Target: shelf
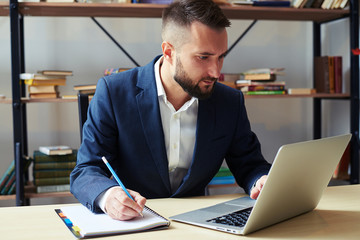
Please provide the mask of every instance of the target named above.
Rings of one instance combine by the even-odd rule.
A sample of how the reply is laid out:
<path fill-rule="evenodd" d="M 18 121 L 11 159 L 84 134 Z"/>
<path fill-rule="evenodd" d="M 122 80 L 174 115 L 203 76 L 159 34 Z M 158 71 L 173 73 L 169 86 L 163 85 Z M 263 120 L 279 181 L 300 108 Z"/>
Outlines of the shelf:
<path fill-rule="evenodd" d="M 64 192 L 58 192 L 40 193 L 36 193 L 35 187 L 33 186 L 25 186 L 25 198 L 30 198 L 28 199 L 36 198 L 40 198 L 59 197 L 72 197 L 73 195 L 69 192 L 68 191 Z M 0 195 L 0 200 L 12 200 L 16 199 L 16 195 L 14 194 L 10 195 Z"/>
<path fill-rule="evenodd" d="M 277 95 L 244 95 L 246 99 L 247 98 L 312 98 L 331 99 L 350 99 L 350 94 L 345 93 L 343 94 L 339 94 L 321 93 L 318 93 L 314 94 L 295 94 L 289 95 L 291 94 Z"/>
<path fill-rule="evenodd" d="M 8 16 L 9 14 L 9 2 L 0 2 L 0 16 Z"/>
<path fill-rule="evenodd" d="M 62 98 L 37 98 L 33 99 L 27 98 L 21 98 L 21 102 L 26 103 L 52 103 L 69 102 L 77 102 L 77 97 L 75 98 L 68 98 L 70 99 Z"/>
<path fill-rule="evenodd" d="M 161 18 L 162 10 L 168 5 L 154 4 L 135 4 L 113 3 L 72 3 L 22 2 L 19 5 L 19 12 L 26 16 L 46 16 L 69 17 L 124 17 L 147 18 Z M 313 8 L 299 9 L 295 8 L 273 7 L 234 6 L 233 6 L 221 6 L 226 16 L 231 19 L 244 19 L 251 20 L 255 19 L 268 20 L 285 20 L 304 21 L 325 22 L 346 17 L 350 14 L 349 10 L 338 9 L 334 10 L 328 10 Z M 7 2 L 0 2 L 0 15 L 7 16 L 9 9 Z"/>
<path fill-rule="evenodd" d="M 5 99 L 0 99 L 0 104 L 11 104 L 12 103 L 12 99 L 10 98 L 3 98 Z"/>

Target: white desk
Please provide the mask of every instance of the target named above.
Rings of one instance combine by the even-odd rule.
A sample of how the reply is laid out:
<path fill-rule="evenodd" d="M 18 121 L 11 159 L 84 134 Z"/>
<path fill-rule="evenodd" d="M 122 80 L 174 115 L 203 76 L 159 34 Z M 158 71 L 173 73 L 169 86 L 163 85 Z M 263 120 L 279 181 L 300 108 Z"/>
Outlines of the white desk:
<path fill-rule="evenodd" d="M 255 239 L 327 239 L 356 239 L 360 239 L 360 185 L 351 185 L 349 186 L 330 187 L 326 189 L 322 198 L 317 208 L 311 212 L 264 229 L 251 234 L 244 237 L 216 231 L 176 222 L 172 222 L 170 228 L 165 230 L 153 231 L 120 235 L 97 239 L 141 239 L 145 240 L 154 239 L 159 240 L 163 239 L 170 240 L 174 240 L 179 239 L 184 240 L 239 239 L 248 238 Z M 5 240 L 16 239 L 23 240 L 27 239 L 36 240 L 54 240 L 59 239 L 63 240 L 74 239 L 74 237 L 54 211 L 55 208 L 61 208 L 64 204 L 60 205 L 51 205 L 20 207 L 10 207 L 0 208 L 0 237 Z M 184 212 L 211 205 L 241 196 L 241 194 L 233 194 L 231 195 L 209 196 L 203 197 L 176 199 L 164 199 L 148 200 L 147 205 L 164 216 L 167 217 Z"/>

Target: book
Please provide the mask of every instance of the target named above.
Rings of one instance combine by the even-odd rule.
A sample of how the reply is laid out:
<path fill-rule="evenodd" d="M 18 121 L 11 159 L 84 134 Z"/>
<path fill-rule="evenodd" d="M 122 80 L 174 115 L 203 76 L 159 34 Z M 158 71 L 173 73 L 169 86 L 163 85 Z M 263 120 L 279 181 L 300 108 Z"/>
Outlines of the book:
<path fill-rule="evenodd" d="M 318 93 L 329 93 L 330 91 L 329 78 L 329 60 L 328 56 L 318 56 L 314 58 L 314 68 L 315 84 L 315 88 Z"/>
<path fill-rule="evenodd" d="M 72 169 L 76 166 L 76 162 L 74 161 L 70 162 L 34 162 L 33 170 L 50 169 Z"/>
<path fill-rule="evenodd" d="M 2 195 L 7 195 L 9 190 L 15 181 L 16 177 L 15 175 L 15 171 L 13 170 L 10 175 L 8 180 L 5 185 L 2 189 L 0 193 Z"/>
<path fill-rule="evenodd" d="M 331 93 L 335 93 L 335 87 L 334 70 L 334 57 L 332 56 L 328 56 L 329 75 L 329 92 Z"/>
<path fill-rule="evenodd" d="M 62 177 L 66 177 L 70 176 L 72 169 L 57 170 L 55 169 L 44 169 L 42 170 L 35 170 L 33 173 L 33 175 L 34 179 L 43 178 L 53 178 Z"/>
<path fill-rule="evenodd" d="M 289 95 L 306 94 L 314 94 L 316 93 L 316 89 L 310 88 L 289 88 L 287 91 L 287 92 Z"/>
<path fill-rule="evenodd" d="M 253 6 L 257 6 L 278 7 L 290 7 L 291 5 L 291 1 L 289 0 L 254 0 L 253 2 Z"/>
<path fill-rule="evenodd" d="M 24 83 L 27 85 L 52 85 L 65 86 L 66 84 L 66 79 L 61 78 L 57 79 L 58 78 L 54 78 L 52 79 L 24 79 Z"/>
<path fill-rule="evenodd" d="M 276 75 L 271 73 L 241 73 L 241 80 L 249 80 L 266 81 L 275 81 L 276 79 Z"/>
<path fill-rule="evenodd" d="M 249 95 L 282 95 L 286 94 L 286 93 L 285 89 L 284 91 L 279 90 L 281 91 L 249 91 L 244 94 Z"/>
<path fill-rule="evenodd" d="M 13 160 L 10 164 L 9 166 L 4 173 L 0 180 L 0 193 L 1 191 L 5 186 L 10 177 L 11 173 L 14 171 L 15 167 L 15 161 Z"/>
<path fill-rule="evenodd" d="M 84 90 L 95 90 L 96 88 L 96 84 L 86 84 L 82 85 L 74 85 L 73 89 L 77 91 Z"/>
<path fill-rule="evenodd" d="M 65 146 L 61 145 L 62 146 L 41 146 L 39 147 L 39 151 L 45 154 L 50 155 L 63 155 L 70 154 L 74 151 L 69 146 Z"/>
<path fill-rule="evenodd" d="M 29 96 L 30 98 L 37 99 L 53 98 L 57 98 L 59 97 L 59 93 L 30 93 Z"/>
<path fill-rule="evenodd" d="M 55 76 L 39 74 L 29 73 L 21 73 L 20 75 L 20 79 L 23 80 L 26 85 L 66 85 L 66 76 L 59 76 L 55 75 Z"/>
<path fill-rule="evenodd" d="M 97 214 L 93 213 L 83 205 L 71 206 L 63 207 L 59 209 L 55 209 L 55 211 L 62 220 L 68 229 L 78 238 L 83 238 L 119 234 L 137 232 L 158 229 L 167 229 L 170 225 L 170 221 L 156 212 L 145 206 L 143 212 L 143 217 L 137 217 L 131 220 L 125 221 L 114 220 L 108 214 Z"/>
<path fill-rule="evenodd" d="M 76 85 L 72 88 L 82 94 L 84 94 L 93 95 L 95 92 L 96 88 L 96 84 L 87 84 L 83 85 Z"/>
<path fill-rule="evenodd" d="M 70 179 L 69 175 L 65 177 L 59 177 L 41 178 L 34 178 L 34 182 L 33 180 L 35 186 L 42 186 L 55 185 L 66 184 L 70 184 Z"/>
<path fill-rule="evenodd" d="M 301 4 L 302 5 L 304 1 L 307 1 L 305 0 L 294 0 L 292 5 L 293 5 L 294 8 L 301 8 Z"/>
<path fill-rule="evenodd" d="M 334 91 L 336 93 L 342 93 L 342 73 L 343 75 L 342 68 L 342 57 L 340 56 L 334 56 Z"/>
<path fill-rule="evenodd" d="M 276 91 L 285 90 L 285 85 L 279 84 L 251 84 L 253 85 L 244 86 L 239 89 L 243 92 L 254 91 Z"/>
<path fill-rule="evenodd" d="M 7 175 L 2 182 L 0 192 L 1 195 L 6 195 L 13 194 L 15 190 L 16 175 L 15 172 L 15 161 L 12 161 L 12 162 L 9 167 L 5 173 Z M 23 169 L 24 169 L 24 173 L 28 168 L 32 162 L 33 161 L 29 158 L 25 158 Z"/>
<path fill-rule="evenodd" d="M 73 72 L 72 71 L 64 70 L 42 70 L 37 72 L 43 75 L 56 76 L 72 76 L 73 74 Z M 74 0 L 70 0 L 69 2 L 74 2 Z M 64 0 L 60 0 L 61 2 L 65 2 Z"/>
<path fill-rule="evenodd" d="M 236 183 L 234 176 L 223 176 L 221 177 L 214 177 L 209 183 L 209 185 L 219 185 L 228 184 L 232 184 Z"/>
<path fill-rule="evenodd" d="M 67 162 L 76 161 L 77 157 L 77 150 L 73 150 L 71 154 L 61 155 L 49 155 L 41 152 L 37 150 L 35 150 L 33 154 L 34 163 L 47 162 Z"/>
<path fill-rule="evenodd" d="M 36 192 L 39 193 L 59 192 L 70 191 L 70 184 L 62 184 L 58 185 L 50 185 L 40 186 L 36 186 Z"/>
<path fill-rule="evenodd" d="M 275 85 L 279 86 L 281 85 L 285 86 L 286 83 L 284 81 L 280 81 L 268 82 L 264 81 L 248 80 L 237 80 L 235 83 L 237 88 L 239 88 L 239 89 L 243 87 L 250 86 L 270 86 Z"/>
<path fill-rule="evenodd" d="M 237 5 L 251 5 L 253 4 L 253 0 L 234 0 L 230 3 Z"/>
<path fill-rule="evenodd" d="M 47 93 L 57 93 L 57 86 L 55 85 L 44 85 L 40 86 L 34 85 L 29 85 L 28 87 L 28 91 L 30 94 Z"/>
<path fill-rule="evenodd" d="M 319 56 L 314 58 L 315 86 L 317 92 L 322 93 L 342 93 L 342 56 Z"/>
<path fill-rule="evenodd" d="M 324 0 L 315 0 L 311 6 L 311 8 L 321 8 L 321 6 Z"/>

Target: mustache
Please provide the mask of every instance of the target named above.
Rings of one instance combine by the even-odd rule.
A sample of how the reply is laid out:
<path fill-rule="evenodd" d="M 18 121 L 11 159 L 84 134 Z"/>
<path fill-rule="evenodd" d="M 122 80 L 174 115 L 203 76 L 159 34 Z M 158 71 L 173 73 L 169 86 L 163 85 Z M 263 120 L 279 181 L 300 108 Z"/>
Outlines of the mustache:
<path fill-rule="evenodd" d="M 208 77 L 210 76 L 206 77 L 205 77 L 199 80 L 201 81 L 198 82 L 203 81 L 208 81 L 209 80 L 214 82 L 218 81 L 218 78 Z"/>

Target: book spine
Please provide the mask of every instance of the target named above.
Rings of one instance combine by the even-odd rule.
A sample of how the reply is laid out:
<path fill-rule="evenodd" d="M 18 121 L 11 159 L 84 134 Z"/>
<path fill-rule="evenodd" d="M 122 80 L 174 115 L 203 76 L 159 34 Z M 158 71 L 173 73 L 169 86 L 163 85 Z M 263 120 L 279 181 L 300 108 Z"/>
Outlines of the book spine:
<path fill-rule="evenodd" d="M 7 182 L 12 172 L 14 171 L 15 167 L 15 161 L 12 161 L 7 169 L 3 175 L 0 181 L 0 193 L 2 189 L 3 189 Z"/>
<path fill-rule="evenodd" d="M 76 161 L 77 157 L 77 151 L 75 150 L 74 149 L 72 154 L 62 155 L 49 155 L 42 153 L 39 151 L 34 151 L 33 158 L 34 158 L 34 162 L 65 162 Z"/>
<path fill-rule="evenodd" d="M 71 162 L 42 162 L 40 163 L 34 162 L 34 170 L 49 169 L 64 169 L 64 170 L 68 169 L 72 169 L 75 167 L 76 163 L 75 161 Z"/>
<path fill-rule="evenodd" d="M 17 193 L 16 192 L 16 181 L 14 181 L 11 186 L 7 193 L 9 195 Z"/>
<path fill-rule="evenodd" d="M 70 184 L 63 184 L 59 185 L 52 185 L 42 186 L 38 186 L 36 187 L 37 193 L 41 193 L 56 192 L 70 191 Z"/>
<path fill-rule="evenodd" d="M 34 178 L 51 178 L 62 177 L 66 177 L 70 176 L 72 170 L 71 169 L 65 170 L 56 170 L 50 169 L 52 170 L 35 170 L 33 173 Z"/>
<path fill-rule="evenodd" d="M 214 178 L 210 181 L 209 185 L 213 185 L 228 184 L 234 184 L 235 182 L 235 178 L 233 176 L 229 176 L 227 177 L 218 177 Z"/>
<path fill-rule="evenodd" d="M 70 183 L 70 179 L 69 176 L 67 177 L 49 178 L 44 178 L 34 179 L 34 185 L 37 186 L 53 185 L 68 184 Z"/>
<path fill-rule="evenodd" d="M 315 57 L 314 60 L 315 83 L 316 92 L 321 93 L 328 93 L 330 92 L 329 81 L 329 65 L 328 58 L 327 56 L 324 56 L 320 57 Z"/>
<path fill-rule="evenodd" d="M 285 90 L 285 88 L 282 84 L 281 86 L 277 85 L 265 85 L 261 86 L 261 85 L 259 86 L 248 86 L 248 91 L 276 91 Z"/>
<path fill-rule="evenodd" d="M 246 95 L 282 95 L 286 93 L 286 91 L 250 91 L 246 92 Z"/>
<path fill-rule="evenodd" d="M 329 92 L 331 93 L 335 93 L 335 82 L 334 75 L 335 71 L 334 66 L 334 58 L 333 56 L 329 56 L 328 58 L 329 68 Z"/>
<path fill-rule="evenodd" d="M 334 75 L 335 89 L 335 93 L 342 93 L 342 57 L 340 56 L 335 56 L 334 59 Z"/>
<path fill-rule="evenodd" d="M 9 179 L 4 187 L 1 191 L 1 195 L 5 195 L 9 192 L 8 191 L 13 183 L 14 183 L 15 179 L 15 171 L 12 171 L 11 175 L 10 175 Z"/>

